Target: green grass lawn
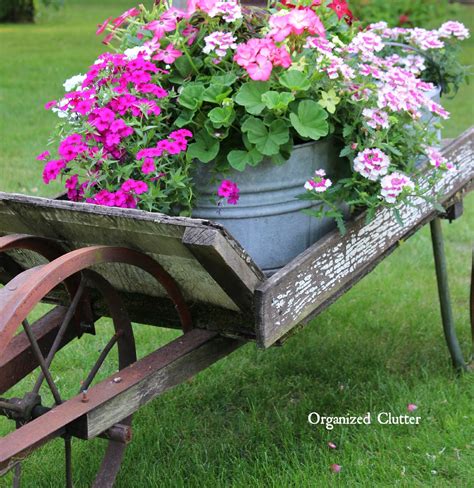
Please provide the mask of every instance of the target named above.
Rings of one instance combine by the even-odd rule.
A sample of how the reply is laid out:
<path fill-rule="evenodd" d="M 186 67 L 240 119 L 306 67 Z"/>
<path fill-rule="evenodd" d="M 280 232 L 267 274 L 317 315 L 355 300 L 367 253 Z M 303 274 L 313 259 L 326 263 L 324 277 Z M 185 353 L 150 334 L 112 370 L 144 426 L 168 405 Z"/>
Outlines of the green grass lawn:
<path fill-rule="evenodd" d="M 454 376 L 442 334 L 429 233 L 426 228 L 403 245 L 377 269 L 283 347 L 260 352 L 252 343 L 140 410 L 134 421 L 134 440 L 129 447 L 117 486 L 121 487 L 327 487 L 474 487 L 474 375 Z M 66 9 L 45 17 L 35 26 L 0 25 L 0 190 L 52 196 L 59 188 L 41 185 L 41 164 L 34 157 L 43 150 L 56 118 L 42 109 L 45 102 L 61 95 L 63 80 L 86 69 L 103 47 L 94 35 L 96 23 L 133 5 L 126 0 L 70 0 Z M 474 222 L 474 199 L 472 195 L 466 200 L 465 217 L 445 227 L 454 312 L 463 351 L 470 354 L 468 301 Z M 75 392 L 111 331 L 108 321 L 100 321 L 98 337 L 88 336 L 64 350 L 55 364 L 54 374 L 63 391 Z M 312 410 L 329 416 L 375 414 L 382 411 L 405 414 L 409 403 L 417 403 L 420 426 L 335 426 L 332 431 L 307 424 L 307 416 Z M 62 443 L 56 440 L 34 454 L 24 465 L 24 487 L 63 487 Z M 75 486 L 90 487 L 104 441 L 74 441 Z M 457 99 L 445 103 L 454 114 L 444 134 L 452 138 L 473 123 L 473 86 L 463 88 Z M 140 357 L 173 338 L 177 332 L 135 326 Z M 462 7 L 459 18 L 474 29 L 473 9 Z M 474 38 L 465 44 L 465 62 L 474 61 Z M 336 475 L 329 470 L 332 463 L 342 464 L 342 471 Z M 11 427 L 0 418 L 0 434 L 6 433 Z M 33 382 L 29 377 L 15 390 L 20 392 Z M 0 479 L 0 487 L 11 485 L 11 475 Z M 111 373 L 113 365 L 108 363 L 102 374 Z M 336 443 L 338 450 L 328 449 L 328 441 Z"/>

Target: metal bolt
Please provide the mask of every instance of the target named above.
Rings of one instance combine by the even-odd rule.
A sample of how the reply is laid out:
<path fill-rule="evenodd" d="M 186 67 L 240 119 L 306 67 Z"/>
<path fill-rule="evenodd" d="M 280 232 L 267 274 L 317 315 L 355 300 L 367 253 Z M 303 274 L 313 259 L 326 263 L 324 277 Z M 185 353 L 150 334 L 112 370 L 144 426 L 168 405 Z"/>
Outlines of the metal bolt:
<path fill-rule="evenodd" d="M 81 398 L 82 403 L 86 403 L 89 402 L 89 399 L 87 395 L 87 390 L 83 390 L 82 393 L 82 400 Z"/>

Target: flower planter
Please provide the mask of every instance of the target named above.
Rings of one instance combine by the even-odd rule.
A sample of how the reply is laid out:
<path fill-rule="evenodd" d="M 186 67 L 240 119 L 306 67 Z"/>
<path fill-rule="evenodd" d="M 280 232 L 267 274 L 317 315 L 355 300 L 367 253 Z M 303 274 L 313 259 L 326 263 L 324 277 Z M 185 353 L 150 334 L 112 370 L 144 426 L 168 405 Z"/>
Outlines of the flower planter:
<path fill-rule="evenodd" d="M 335 227 L 334 221 L 328 218 L 318 219 L 305 214 L 302 210 L 312 207 L 315 203 L 297 199 L 296 196 L 304 192 L 304 185 L 317 169 L 325 169 L 330 177 L 340 170 L 343 163 L 339 157 L 340 148 L 333 138 L 326 138 L 319 141 L 296 146 L 290 159 L 282 165 L 275 165 L 269 160 L 264 161 L 256 167 L 247 167 L 244 172 L 233 172 L 228 177 L 240 187 L 240 198 L 237 205 L 216 205 L 212 200 L 216 194 L 218 182 L 211 182 L 211 165 L 203 165 L 195 177 L 199 196 L 192 216 L 212 220 L 221 224 L 238 240 L 262 269 L 272 271 L 283 266 Z"/>

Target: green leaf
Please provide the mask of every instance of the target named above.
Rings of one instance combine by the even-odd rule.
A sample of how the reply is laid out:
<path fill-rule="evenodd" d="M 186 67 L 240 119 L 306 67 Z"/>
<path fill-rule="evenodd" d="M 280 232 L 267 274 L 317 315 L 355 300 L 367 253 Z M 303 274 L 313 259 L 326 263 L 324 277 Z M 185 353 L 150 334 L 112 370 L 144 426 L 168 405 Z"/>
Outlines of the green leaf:
<path fill-rule="evenodd" d="M 178 118 L 176 119 L 175 124 L 178 128 L 184 127 L 185 126 L 192 122 L 195 112 L 191 110 L 183 109 L 180 114 Z"/>
<path fill-rule="evenodd" d="M 344 125 L 343 132 L 343 136 L 344 138 L 348 138 L 352 133 L 354 130 L 353 126 L 349 125 Z"/>
<path fill-rule="evenodd" d="M 327 135 L 329 131 L 329 126 L 327 120 L 328 114 L 318 103 L 311 100 L 303 100 L 298 104 L 297 113 L 290 113 L 291 124 L 301 137 L 317 140 Z"/>
<path fill-rule="evenodd" d="M 242 85 L 235 98 L 236 103 L 245 107 L 248 113 L 255 115 L 260 114 L 265 107 L 265 105 L 262 101 L 262 95 L 268 90 L 269 84 L 265 82 L 251 81 Z"/>
<path fill-rule="evenodd" d="M 195 83 L 191 83 L 186 85 L 185 85 L 178 99 L 179 104 L 185 107 L 194 111 L 198 109 L 202 105 L 203 99 L 204 85 Z"/>
<path fill-rule="evenodd" d="M 194 71 L 194 70 L 189 60 L 186 56 L 182 56 L 177 58 L 173 64 L 173 68 L 175 68 L 184 79 L 191 75 Z M 193 60 L 195 67 L 198 69 L 202 67 L 203 63 L 201 59 L 195 57 Z"/>
<path fill-rule="evenodd" d="M 217 104 L 221 104 L 222 101 L 232 92 L 232 88 L 228 86 L 221 84 L 213 84 L 204 90 L 203 96 L 203 100 L 206 101 Z"/>
<path fill-rule="evenodd" d="M 230 165 L 235 169 L 239 171 L 243 171 L 247 165 L 256 166 L 263 159 L 263 155 L 256 149 L 253 149 L 250 151 L 234 150 L 229 153 L 227 158 Z"/>
<path fill-rule="evenodd" d="M 230 86 L 234 84 L 238 77 L 233 73 L 225 73 L 227 74 L 213 76 L 211 81 L 225 86 Z"/>
<path fill-rule="evenodd" d="M 404 223 L 399 210 L 398 208 L 394 207 L 393 209 L 393 213 L 396 221 L 399 225 L 400 227 L 404 227 Z"/>
<path fill-rule="evenodd" d="M 305 91 L 309 89 L 311 85 L 310 81 L 306 75 L 300 71 L 296 70 L 290 70 L 283 73 L 279 78 L 280 84 L 284 86 L 292 91 Z"/>
<path fill-rule="evenodd" d="M 340 152 L 339 156 L 342 158 L 342 157 L 346 157 L 352 153 L 352 150 L 350 146 L 345 146 Z"/>
<path fill-rule="evenodd" d="M 208 134 L 212 137 L 221 140 L 223 140 L 228 137 L 229 132 L 229 128 L 221 127 L 223 128 L 217 129 L 209 118 L 208 118 L 204 124 L 204 127 Z"/>
<path fill-rule="evenodd" d="M 210 120 L 216 128 L 227 127 L 231 125 L 234 120 L 236 115 L 234 109 L 228 105 L 224 107 L 217 107 L 211 110 L 208 115 Z"/>
<path fill-rule="evenodd" d="M 268 91 L 262 95 L 261 99 L 267 108 L 271 110 L 284 111 L 288 108 L 289 103 L 291 103 L 295 99 L 292 93 L 286 92 Z"/>
<path fill-rule="evenodd" d="M 283 120 L 276 120 L 267 127 L 261 120 L 254 117 L 249 117 L 242 125 L 242 130 L 247 133 L 248 140 L 255 145 L 258 151 L 265 155 L 270 156 L 278 154 L 281 146 L 289 141 L 289 129 L 287 123 Z"/>
<path fill-rule="evenodd" d="M 206 130 L 202 130 L 195 135 L 195 142 L 189 145 L 187 152 L 187 156 L 192 159 L 197 159 L 203 163 L 207 163 L 213 160 L 218 154 L 220 145 L 219 141 L 209 135 Z"/>
<path fill-rule="evenodd" d="M 339 214 L 339 216 L 335 216 L 335 218 L 336 224 L 341 235 L 344 236 L 346 233 L 347 231 L 344 220 Z"/>

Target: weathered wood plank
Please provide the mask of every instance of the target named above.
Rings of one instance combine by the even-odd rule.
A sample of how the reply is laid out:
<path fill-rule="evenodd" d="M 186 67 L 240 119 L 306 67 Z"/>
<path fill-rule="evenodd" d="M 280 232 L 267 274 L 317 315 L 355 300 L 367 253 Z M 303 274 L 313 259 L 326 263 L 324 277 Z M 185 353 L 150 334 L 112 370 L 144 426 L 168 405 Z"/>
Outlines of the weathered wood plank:
<path fill-rule="evenodd" d="M 349 224 L 347 234 L 342 238 L 337 230 L 329 234 L 275 274 L 256 290 L 257 338 L 260 346 L 268 347 L 287 333 L 295 326 L 310 319 L 334 301 L 371 270 L 396 247 L 397 243 L 411 235 L 421 226 L 433 219 L 437 214 L 436 209 L 423 199 L 413 198 L 411 202 L 412 206 L 405 205 L 399 209 L 405 225 L 401 228 L 394 218 L 391 210 L 385 209 L 379 211 L 372 222 L 364 225 L 365 215 L 361 215 Z M 458 167 L 458 171 L 449 172 L 436 184 L 435 194 L 440 196 L 441 202 L 447 203 L 457 192 L 471 190 L 474 179 L 474 129 L 470 129 L 442 150 L 444 155 Z"/>
<path fill-rule="evenodd" d="M 101 397 L 108 395 L 113 397 L 109 400 L 101 404 L 96 408 L 87 413 L 85 423 L 85 438 L 93 438 L 116 423 L 118 419 L 122 420 L 159 395 L 188 379 L 220 359 L 226 356 L 246 342 L 222 337 L 208 333 L 207 337 L 203 335 L 201 330 L 186 334 L 195 334 L 195 338 L 186 336 L 155 352 L 126 369 L 120 372 L 121 383 L 110 383 L 100 390 Z M 193 347 L 187 347 L 185 352 L 180 341 L 189 340 Z M 89 395 L 92 402 L 94 399 L 94 390 Z"/>
<path fill-rule="evenodd" d="M 0 439 L 0 475 L 8 470 L 19 460 L 23 459 L 50 439 L 57 437 L 64 432 L 64 427 L 73 424 L 74 428 L 82 437 L 91 438 L 107 429 L 106 425 L 113 425 L 125 418 L 158 395 L 184 381 L 230 353 L 246 342 L 222 337 L 215 333 L 201 330 L 193 330 L 94 386 L 88 391 L 88 401 L 83 403 L 81 394 L 55 407 L 41 416 Z"/>
<path fill-rule="evenodd" d="M 233 300 L 239 307 L 242 312 L 249 313 L 253 312 L 254 291 L 265 279 L 263 274 L 252 262 L 250 257 L 236 251 L 220 233 L 211 228 L 204 229 L 188 228 L 185 232 L 182 241 L 209 274 Z"/>
<path fill-rule="evenodd" d="M 136 210 L 111 208 L 65 201 L 0 193 L 0 234 L 27 233 L 50 238 L 60 243 L 67 251 L 91 245 L 106 245 L 121 246 L 145 252 L 159 262 L 175 279 L 182 289 L 186 301 L 239 312 L 239 305 L 247 314 L 250 309 L 255 287 L 260 283 L 261 273 L 238 243 L 220 225 L 204 220 L 170 216 Z M 107 279 L 119 290 L 131 295 L 140 293 L 152 297 L 165 297 L 164 290 L 143 271 L 119 264 L 115 265 L 98 267 L 97 271 Z M 181 240 L 192 231 L 207 233 L 213 236 L 215 251 L 195 243 L 194 252 Z M 18 252 L 10 254 L 24 269 L 38 264 L 38 258 L 33 253 Z M 221 260 L 218 272 L 213 277 L 205 267 L 209 261 L 195 259 L 203 250 L 205 254 L 218 256 Z M 242 295 L 246 296 L 246 301 L 242 303 Z M 220 279 L 226 275 L 227 280 Z"/>

